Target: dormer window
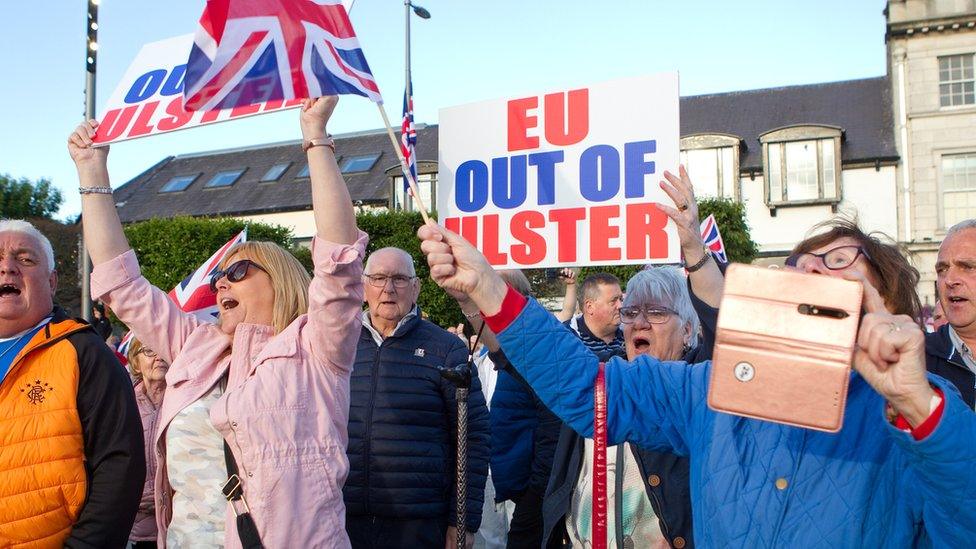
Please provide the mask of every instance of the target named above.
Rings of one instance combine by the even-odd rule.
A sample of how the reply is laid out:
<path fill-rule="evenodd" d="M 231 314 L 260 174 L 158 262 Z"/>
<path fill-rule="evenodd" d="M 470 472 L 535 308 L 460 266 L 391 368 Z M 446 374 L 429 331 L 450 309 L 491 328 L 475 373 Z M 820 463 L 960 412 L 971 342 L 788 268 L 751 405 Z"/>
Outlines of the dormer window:
<path fill-rule="evenodd" d="M 725 134 L 697 134 L 680 138 L 680 161 L 686 168 L 695 187 L 696 195 L 702 197 L 719 197 L 739 200 L 739 153 L 742 139 L 736 136 Z"/>
<path fill-rule="evenodd" d="M 840 150 L 842 130 L 838 127 L 805 125 L 782 128 L 759 135 L 763 148 L 766 203 L 770 207 L 824 203 L 835 204 L 841 200 L 841 173 Z"/>

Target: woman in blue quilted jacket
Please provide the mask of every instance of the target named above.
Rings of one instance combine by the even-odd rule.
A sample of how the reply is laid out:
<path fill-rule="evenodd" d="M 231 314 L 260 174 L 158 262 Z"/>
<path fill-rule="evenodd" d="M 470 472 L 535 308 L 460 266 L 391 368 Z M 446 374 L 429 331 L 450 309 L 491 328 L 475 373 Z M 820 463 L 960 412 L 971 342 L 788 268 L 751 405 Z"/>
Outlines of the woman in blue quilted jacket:
<path fill-rule="evenodd" d="M 947 382 L 925 372 L 924 335 L 912 316 L 888 312 L 889 300 L 869 296 L 859 330 L 843 428 L 837 433 L 826 433 L 715 412 L 705 404 L 711 363 L 660 362 L 643 354 L 630 362 L 615 357 L 606 367 L 607 445 L 628 441 L 643 447 L 690 457 L 695 541 L 701 546 L 807 547 L 812 546 L 852 547 L 968 546 L 976 535 L 976 482 L 969 481 L 976 464 L 976 417 Z M 592 436 L 593 388 L 597 370 L 596 358 L 535 301 L 522 296 L 504 284 L 479 252 L 457 235 L 433 224 L 418 230 L 435 282 L 450 291 L 465 294 L 477 305 L 511 361 L 547 406 L 584 436 Z M 816 259 L 825 260 L 828 249 L 809 250 Z"/>

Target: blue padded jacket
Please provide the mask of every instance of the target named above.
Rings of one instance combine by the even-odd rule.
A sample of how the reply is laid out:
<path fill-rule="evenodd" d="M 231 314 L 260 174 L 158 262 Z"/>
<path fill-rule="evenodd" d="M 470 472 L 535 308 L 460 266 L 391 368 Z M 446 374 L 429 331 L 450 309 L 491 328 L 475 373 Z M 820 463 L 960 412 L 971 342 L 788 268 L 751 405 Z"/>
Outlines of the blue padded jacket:
<path fill-rule="evenodd" d="M 455 524 L 455 477 L 457 409 L 454 386 L 440 376 L 440 368 L 453 368 L 466 362 L 468 351 L 458 337 L 421 318 L 417 312 L 378 346 L 367 328 L 362 329 L 350 383 L 351 393 L 347 453 L 351 467 L 343 491 L 347 514 L 404 519 L 432 519 Z M 488 467 L 489 441 L 488 412 L 477 374 L 474 370 L 468 403 L 467 486 L 467 530 L 474 532 L 479 529 Z"/>
<path fill-rule="evenodd" d="M 851 376 L 843 428 L 835 435 L 711 411 L 706 404 L 710 362 L 690 366 L 642 356 L 630 363 L 616 357 L 607 365 L 608 445 L 628 441 L 645 448 L 691 456 L 690 478 L 695 542 L 704 547 L 851 547 L 970 546 L 976 534 L 976 417 L 949 383 L 934 375 L 929 380 L 946 394 L 943 417 L 929 436 L 919 442 L 893 427 L 885 417 L 885 401 L 858 373 Z M 547 406 L 583 436 L 592 436 L 593 385 L 597 369 L 597 359 L 536 301 L 532 299 L 498 338 L 504 351 Z"/>

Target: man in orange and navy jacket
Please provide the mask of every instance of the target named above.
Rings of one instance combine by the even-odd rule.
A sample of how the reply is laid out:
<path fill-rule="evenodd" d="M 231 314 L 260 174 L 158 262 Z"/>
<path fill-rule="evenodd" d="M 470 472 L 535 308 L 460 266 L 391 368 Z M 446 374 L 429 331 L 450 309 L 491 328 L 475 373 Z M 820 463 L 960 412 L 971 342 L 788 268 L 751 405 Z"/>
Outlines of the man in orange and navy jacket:
<path fill-rule="evenodd" d="M 145 474 L 142 427 L 131 384 L 109 348 L 87 323 L 71 319 L 52 303 L 57 281 L 51 244 L 39 231 L 25 221 L 0 220 L 0 546 L 57 547 L 124 547 L 139 503 Z"/>

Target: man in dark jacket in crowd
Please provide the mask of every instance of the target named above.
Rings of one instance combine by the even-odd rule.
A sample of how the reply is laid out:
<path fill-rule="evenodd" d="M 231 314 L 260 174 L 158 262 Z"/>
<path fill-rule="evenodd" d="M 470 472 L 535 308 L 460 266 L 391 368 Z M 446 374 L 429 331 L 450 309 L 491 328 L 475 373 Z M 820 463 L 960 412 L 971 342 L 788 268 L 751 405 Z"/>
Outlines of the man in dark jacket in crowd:
<path fill-rule="evenodd" d="M 948 323 L 926 337 L 926 357 L 928 370 L 953 383 L 960 392 L 964 401 L 972 408 L 976 399 L 976 361 L 972 350 L 976 347 L 976 219 L 969 219 L 958 223 L 949 229 L 940 247 L 936 264 L 937 284 L 939 299 Z"/>
<path fill-rule="evenodd" d="M 0 441 L 0 546 L 124 547 L 140 501 L 145 475 L 142 425 L 129 379 L 109 349 L 87 323 L 69 318 L 52 300 L 58 282 L 51 243 L 28 222 L 0 219 Z"/>
<path fill-rule="evenodd" d="M 623 354 L 624 350 L 623 334 L 620 325 L 620 308 L 623 301 L 623 295 L 619 279 L 610 273 L 601 272 L 589 275 L 583 281 L 580 288 L 581 294 L 581 315 L 570 319 L 564 323 L 577 334 L 588 348 L 602 361 L 607 361 L 610 357 Z"/>
<path fill-rule="evenodd" d="M 489 418 L 477 373 L 468 364 L 468 351 L 458 337 L 421 318 L 416 302 L 421 287 L 410 254 L 397 248 L 383 248 L 370 255 L 364 268 L 366 309 L 351 382 L 348 455 L 351 469 L 343 490 L 347 513 L 346 526 L 353 548 L 436 547 L 453 546 L 456 542 L 456 444 L 457 410 L 454 385 L 442 376 L 442 370 L 467 367 L 472 378 L 468 404 L 468 419 L 466 519 L 467 545 L 471 547 L 480 524 L 489 453 Z"/>

